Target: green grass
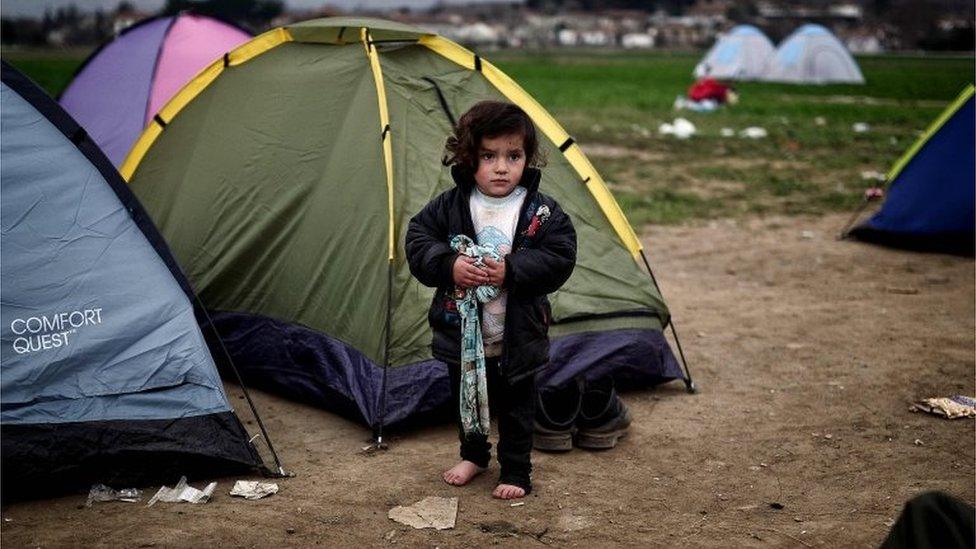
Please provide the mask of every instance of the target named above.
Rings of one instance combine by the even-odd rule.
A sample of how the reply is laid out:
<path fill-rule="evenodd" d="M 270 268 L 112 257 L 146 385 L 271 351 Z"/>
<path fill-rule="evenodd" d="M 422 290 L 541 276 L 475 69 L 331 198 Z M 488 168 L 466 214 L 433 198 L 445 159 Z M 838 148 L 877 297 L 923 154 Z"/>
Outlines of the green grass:
<path fill-rule="evenodd" d="M 864 85 L 801 86 L 763 83 L 738 83 L 740 103 L 711 114 L 672 110 L 673 102 L 692 82 L 691 71 L 700 57 L 696 54 L 522 54 L 509 52 L 489 57 L 550 110 L 580 143 L 609 145 L 635 153 L 629 158 L 590 155 L 633 223 L 679 223 L 690 219 L 759 214 L 816 214 L 854 209 L 867 185 L 859 174 L 867 169 L 884 173 L 974 76 L 972 57 L 918 57 L 872 56 L 858 59 L 868 84 Z M 698 135 L 685 141 L 658 135 L 657 126 L 680 116 L 696 124 Z M 752 140 L 720 136 L 723 127 L 738 131 L 753 125 L 767 129 L 768 138 Z M 871 125 L 867 133 L 855 133 L 851 126 L 859 121 Z"/>
<path fill-rule="evenodd" d="M 736 86 L 742 99 L 737 105 L 707 114 L 672 110 L 674 98 L 687 90 L 698 54 L 563 51 L 552 53 L 495 52 L 486 56 L 516 80 L 560 121 L 585 149 L 593 144 L 617 152 L 589 155 L 633 223 L 680 223 L 695 219 L 762 214 L 816 214 L 853 209 L 867 184 L 859 174 L 866 169 L 884 173 L 974 76 L 974 57 L 943 57 L 871 56 L 857 59 L 867 80 L 867 85 L 800 86 L 744 82 Z M 3 51 L 3 56 L 54 95 L 62 91 L 88 51 Z M 685 141 L 658 135 L 658 125 L 681 115 L 699 128 L 696 136 Z M 756 140 L 720 136 L 723 127 L 738 131 L 751 125 L 766 128 L 770 136 Z M 868 133 L 853 133 L 852 124 L 865 121 L 872 127 Z"/>
<path fill-rule="evenodd" d="M 57 97 L 70 82 L 75 72 L 87 57 L 89 50 L 85 49 L 69 50 L 11 50 L 3 49 L 2 58 L 28 76 L 43 88 L 53 97 Z"/>

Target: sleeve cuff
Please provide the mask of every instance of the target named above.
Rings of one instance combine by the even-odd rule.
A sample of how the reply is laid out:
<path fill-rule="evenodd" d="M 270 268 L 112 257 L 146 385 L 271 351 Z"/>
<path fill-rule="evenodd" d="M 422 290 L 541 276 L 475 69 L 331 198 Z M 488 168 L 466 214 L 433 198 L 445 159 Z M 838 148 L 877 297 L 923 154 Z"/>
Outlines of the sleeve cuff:
<path fill-rule="evenodd" d="M 442 284 L 446 287 L 453 286 L 454 283 L 453 278 L 453 266 L 458 256 L 456 253 L 446 255 L 444 259 L 442 260 L 440 268 Z"/>

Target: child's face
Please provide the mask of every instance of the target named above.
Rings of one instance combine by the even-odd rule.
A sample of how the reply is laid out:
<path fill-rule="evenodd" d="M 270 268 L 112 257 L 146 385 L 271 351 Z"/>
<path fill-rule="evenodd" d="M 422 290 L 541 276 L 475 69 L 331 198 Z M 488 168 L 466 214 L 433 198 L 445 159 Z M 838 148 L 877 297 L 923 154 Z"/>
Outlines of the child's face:
<path fill-rule="evenodd" d="M 474 177 L 479 190 L 484 194 L 493 197 L 504 197 L 511 193 L 520 181 L 526 162 L 523 146 L 523 136 L 519 134 L 511 134 L 491 138 L 483 137 L 478 155 L 478 167 Z"/>

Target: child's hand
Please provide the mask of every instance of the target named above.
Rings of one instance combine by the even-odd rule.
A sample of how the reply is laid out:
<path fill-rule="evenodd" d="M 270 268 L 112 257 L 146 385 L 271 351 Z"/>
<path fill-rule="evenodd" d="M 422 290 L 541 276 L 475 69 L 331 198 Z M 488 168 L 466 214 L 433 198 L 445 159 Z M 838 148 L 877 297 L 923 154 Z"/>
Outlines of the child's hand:
<path fill-rule="evenodd" d="M 496 261 L 486 256 L 483 261 L 486 266 L 489 284 L 498 288 L 502 288 L 505 280 L 506 265 L 504 261 Z"/>
<path fill-rule="evenodd" d="M 483 269 L 475 265 L 475 259 L 464 255 L 459 255 L 453 266 L 453 279 L 456 285 L 465 288 L 473 287 L 488 284 L 489 280 L 488 273 Z"/>

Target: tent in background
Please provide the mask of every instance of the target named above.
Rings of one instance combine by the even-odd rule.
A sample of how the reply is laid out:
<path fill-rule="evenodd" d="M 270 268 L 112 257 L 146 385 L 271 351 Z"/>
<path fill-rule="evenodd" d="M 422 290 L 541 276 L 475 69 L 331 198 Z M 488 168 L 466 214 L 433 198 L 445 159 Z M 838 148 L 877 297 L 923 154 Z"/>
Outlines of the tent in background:
<path fill-rule="evenodd" d="M 754 80 L 762 77 L 770 60 L 775 54 L 774 46 L 762 31 L 751 25 L 738 25 L 720 37 L 695 68 L 693 73 L 696 78 L 708 76 L 718 79 L 731 80 Z"/>
<path fill-rule="evenodd" d="M 77 122 L 81 124 L 115 166 L 119 166 L 138 136 L 163 105 L 202 69 L 227 52 L 250 39 L 250 34 L 234 26 L 213 18 L 189 13 L 182 13 L 176 16 L 163 16 L 147 19 L 124 30 L 114 39 L 104 44 L 87 59 L 60 97 L 60 103 Z"/>
<path fill-rule="evenodd" d="M 912 146 L 887 174 L 889 185 L 886 197 L 880 211 L 848 234 L 860 239 L 897 247 L 972 255 L 974 251 L 974 233 L 976 229 L 974 218 L 974 202 L 976 198 L 976 109 L 974 105 L 974 87 L 970 84 Z"/>
<path fill-rule="evenodd" d="M 404 256 L 404 234 L 408 220 L 435 196 L 454 184 L 441 162 L 445 141 L 459 115 L 481 99 L 507 99 L 521 105 L 541 129 L 540 148 L 549 157 L 541 186 L 571 215 L 579 235 L 578 264 L 570 281 L 551 298 L 551 311 L 539 311 L 552 321 L 551 366 L 538 382 L 544 386 L 562 385 L 576 376 L 614 375 L 622 385 L 642 385 L 685 378 L 662 332 L 671 320 L 668 308 L 644 267 L 641 243 L 582 150 L 542 107 L 495 66 L 457 44 L 412 26 L 372 19 L 334 18 L 299 23 L 264 33 L 206 69 L 162 110 L 133 148 L 121 171 L 156 222 L 207 305 L 238 367 L 251 383 L 346 412 L 376 427 L 441 407 L 450 398 L 446 366 L 431 357 L 427 311 L 433 292 L 411 277 Z"/>
<path fill-rule="evenodd" d="M 813 24 L 806 24 L 798 29 L 780 44 L 762 79 L 766 81 L 803 84 L 864 84 L 865 80 L 855 60 L 843 44 L 824 26 Z"/>
<path fill-rule="evenodd" d="M 0 90 L 2 129 L 0 268 L 3 299 L 0 305 L 0 416 L 4 499 L 68 491 L 100 482 L 128 485 L 159 480 L 174 482 L 181 474 L 203 476 L 244 472 L 258 468 L 262 462 L 230 405 L 195 317 L 192 292 L 161 238 L 117 172 L 80 127 L 43 91 L 4 62 Z"/>

